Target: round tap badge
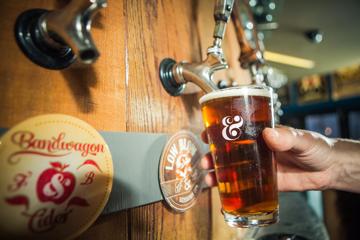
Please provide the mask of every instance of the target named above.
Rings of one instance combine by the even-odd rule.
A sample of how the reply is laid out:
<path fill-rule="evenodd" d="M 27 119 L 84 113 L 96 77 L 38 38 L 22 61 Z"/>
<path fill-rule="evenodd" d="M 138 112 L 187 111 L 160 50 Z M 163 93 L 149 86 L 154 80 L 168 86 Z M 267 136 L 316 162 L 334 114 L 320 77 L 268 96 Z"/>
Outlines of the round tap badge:
<path fill-rule="evenodd" d="M 66 115 L 56 114 L 37 116 L 24 121 L 8 131 L 0 140 L 0 239 L 70 239 L 77 236 L 88 228 L 101 213 L 109 197 L 112 185 L 113 169 L 111 154 L 103 138 L 93 127 L 81 120 Z"/>
<path fill-rule="evenodd" d="M 195 204 L 197 196 L 201 191 L 201 187 L 204 175 L 199 165 L 203 153 L 201 145 L 195 136 L 189 131 L 182 130 L 172 136 L 167 143 L 163 151 L 159 167 L 159 174 L 161 190 L 165 200 L 172 209 L 178 212 L 183 212 L 190 208 Z"/>

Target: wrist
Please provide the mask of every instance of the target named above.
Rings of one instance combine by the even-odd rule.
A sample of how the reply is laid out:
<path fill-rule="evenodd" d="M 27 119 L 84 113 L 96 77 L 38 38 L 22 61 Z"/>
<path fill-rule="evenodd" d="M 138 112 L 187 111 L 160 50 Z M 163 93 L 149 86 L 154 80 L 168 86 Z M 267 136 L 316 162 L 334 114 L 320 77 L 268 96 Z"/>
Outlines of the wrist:
<path fill-rule="evenodd" d="M 330 179 L 331 179 L 328 188 L 339 190 L 355 192 L 360 192 L 360 152 L 359 150 L 360 146 L 360 142 L 342 139 L 335 139 L 334 144 L 332 147 L 330 155 L 331 160 L 333 163 L 329 169 Z"/>

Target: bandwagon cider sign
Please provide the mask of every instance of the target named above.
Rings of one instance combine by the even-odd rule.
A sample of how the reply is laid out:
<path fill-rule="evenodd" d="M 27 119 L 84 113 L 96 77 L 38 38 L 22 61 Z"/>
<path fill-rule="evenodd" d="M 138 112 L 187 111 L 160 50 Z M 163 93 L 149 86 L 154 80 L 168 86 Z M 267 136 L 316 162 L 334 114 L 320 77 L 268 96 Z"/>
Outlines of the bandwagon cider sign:
<path fill-rule="evenodd" d="M 52 137 L 49 139 L 37 139 L 35 133 L 30 131 L 19 131 L 14 133 L 11 137 L 11 142 L 15 145 L 19 146 L 22 150 L 16 152 L 11 155 L 9 159 L 9 164 L 16 164 L 21 158 L 15 158 L 16 156 L 24 154 L 32 154 L 44 156 L 55 157 L 59 157 L 68 155 L 74 152 L 79 152 L 82 157 L 87 157 L 89 154 L 95 157 L 97 153 L 104 153 L 104 144 L 89 143 L 83 142 L 75 142 L 71 140 L 65 140 L 66 133 L 64 132 L 59 133 L 57 137 Z M 66 152 L 62 154 L 57 154 L 61 152 Z"/>
<path fill-rule="evenodd" d="M 106 144 L 97 131 L 83 121 L 66 115 L 53 114 L 32 118 L 21 123 L 9 131 L 1 138 L 0 151 L 0 238 L 13 238 L 62 239 L 72 238 L 84 231 L 92 224 L 101 212 L 107 201 L 112 187 L 113 167 L 110 153 Z"/>

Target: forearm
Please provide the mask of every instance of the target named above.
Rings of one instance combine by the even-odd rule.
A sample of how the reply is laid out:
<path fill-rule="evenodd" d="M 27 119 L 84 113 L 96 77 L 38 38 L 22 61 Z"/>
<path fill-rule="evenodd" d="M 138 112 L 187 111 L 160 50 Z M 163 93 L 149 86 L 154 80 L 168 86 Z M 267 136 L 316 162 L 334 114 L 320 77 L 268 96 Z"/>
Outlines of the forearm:
<path fill-rule="evenodd" d="M 329 187 L 334 189 L 348 191 L 360 193 L 360 141 L 355 141 L 343 139 L 339 139 L 334 143 L 331 156 L 335 164 L 332 168 L 333 177 L 333 181 Z"/>

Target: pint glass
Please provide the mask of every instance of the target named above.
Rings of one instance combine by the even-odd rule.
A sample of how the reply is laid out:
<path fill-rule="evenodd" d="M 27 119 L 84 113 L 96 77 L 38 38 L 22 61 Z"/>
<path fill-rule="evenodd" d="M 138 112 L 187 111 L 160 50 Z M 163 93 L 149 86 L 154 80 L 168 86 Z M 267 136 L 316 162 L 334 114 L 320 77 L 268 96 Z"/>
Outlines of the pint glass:
<path fill-rule="evenodd" d="M 274 127 L 272 99 L 272 89 L 264 86 L 252 85 L 232 88 L 211 92 L 200 98 L 202 113 L 205 126 L 209 141 L 210 151 L 213 158 L 224 218 L 228 225 L 235 227 L 264 226 L 278 222 L 278 198 L 276 168 L 273 152 L 267 147 L 262 136 L 262 132 L 265 127 Z"/>

